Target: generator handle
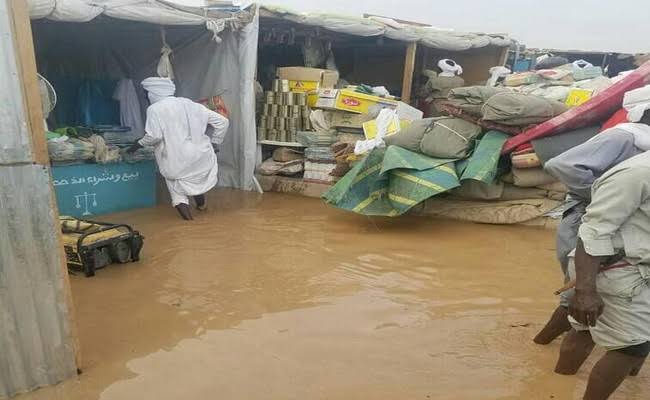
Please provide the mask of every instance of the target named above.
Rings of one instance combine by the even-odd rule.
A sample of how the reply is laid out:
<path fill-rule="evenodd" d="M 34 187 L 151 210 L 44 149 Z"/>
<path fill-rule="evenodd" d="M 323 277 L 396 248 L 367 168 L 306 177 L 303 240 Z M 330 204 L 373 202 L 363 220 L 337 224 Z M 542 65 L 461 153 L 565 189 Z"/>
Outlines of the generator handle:
<path fill-rule="evenodd" d="M 77 243 L 77 251 L 81 256 L 81 250 L 83 243 L 84 239 L 85 239 L 89 236 L 99 233 L 107 231 L 113 229 L 122 227 L 128 229 L 130 234 L 134 232 L 131 226 L 124 224 L 114 224 L 108 225 L 104 223 L 86 220 L 83 220 L 83 222 L 92 223 L 92 224 L 101 225 L 100 229 L 93 232 L 84 233 L 78 238 Z"/>

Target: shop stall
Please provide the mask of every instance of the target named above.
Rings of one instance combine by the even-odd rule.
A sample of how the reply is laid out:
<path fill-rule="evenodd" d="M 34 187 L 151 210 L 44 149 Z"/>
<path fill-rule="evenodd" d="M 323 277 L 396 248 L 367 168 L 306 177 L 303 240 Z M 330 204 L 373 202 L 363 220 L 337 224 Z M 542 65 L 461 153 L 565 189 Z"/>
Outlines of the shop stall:
<path fill-rule="evenodd" d="M 126 154 L 125 149 L 143 136 L 148 100 L 139 82 L 150 76 L 172 77 L 177 87 L 176 95 L 198 101 L 218 96 L 230 111 L 230 129 L 220 149 L 219 185 L 247 190 L 255 189 L 254 167 L 256 147 L 253 92 L 258 31 L 257 9 L 224 11 L 176 7 L 164 1 L 131 2 L 119 1 L 92 2 L 59 0 L 30 0 L 34 45 L 44 110 L 47 114 L 46 131 L 54 185 L 61 214 L 84 216 L 152 206 L 156 204 L 156 186 L 158 179 L 152 150 L 144 148 L 132 155 Z"/>
<path fill-rule="evenodd" d="M 490 76 L 490 68 L 503 65 L 512 40 L 506 35 L 457 32 L 424 24 L 369 15 L 355 17 L 325 13 L 300 13 L 265 5 L 260 8 L 260 31 L 257 72 L 258 88 L 258 139 L 263 162 L 258 170 L 264 190 L 282 190 L 288 189 L 320 195 L 348 171 L 342 154 L 357 141 L 372 138 L 377 129 L 375 121 L 381 108 L 397 109 L 398 119 L 393 123 L 405 127 L 412 121 L 428 116 L 431 100 L 426 88 L 431 78 L 437 76 L 439 60 L 452 59 L 463 66 L 461 85 L 484 84 Z M 329 150 L 334 143 L 339 151 Z"/>

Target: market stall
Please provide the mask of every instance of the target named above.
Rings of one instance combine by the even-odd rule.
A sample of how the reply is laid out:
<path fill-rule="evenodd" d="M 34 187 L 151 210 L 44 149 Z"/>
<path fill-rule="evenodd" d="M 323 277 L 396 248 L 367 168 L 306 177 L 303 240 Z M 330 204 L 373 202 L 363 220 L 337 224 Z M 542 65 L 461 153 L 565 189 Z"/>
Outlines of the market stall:
<path fill-rule="evenodd" d="M 197 101 L 218 96 L 230 110 L 230 130 L 220 150 L 219 185 L 247 190 L 254 190 L 255 142 L 253 88 L 257 39 L 257 11 L 255 6 L 243 11 L 230 11 L 177 8 L 163 1 L 134 2 L 114 1 L 101 2 L 32 0 L 30 4 L 35 51 L 43 96 L 51 106 L 47 120 L 48 147 L 53 167 L 53 178 L 61 213 L 81 216 L 155 205 L 157 177 L 151 149 L 143 149 L 132 155 L 126 155 L 123 149 L 143 136 L 147 99 L 139 83 L 148 76 L 172 77 L 177 87 L 177 95 Z"/>

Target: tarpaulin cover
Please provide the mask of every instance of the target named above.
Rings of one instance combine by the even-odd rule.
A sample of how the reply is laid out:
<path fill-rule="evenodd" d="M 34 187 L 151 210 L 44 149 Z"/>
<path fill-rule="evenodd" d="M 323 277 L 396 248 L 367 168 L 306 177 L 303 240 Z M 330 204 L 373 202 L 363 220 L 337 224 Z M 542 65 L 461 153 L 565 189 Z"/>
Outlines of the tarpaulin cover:
<path fill-rule="evenodd" d="M 386 148 L 376 148 L 361 162 L 359 163 L 323 196 L 326 202 L 336 207 L 364 215 L 385 216 L 393 217 L 401 215 L 426 199 L 459 186 L 459 182 L 454 167 L 453 160 L 435 159 L 395 146 L 390 146 Z"/>
<path fill-rule="evenodd" d="M 228 29 L 220 33 L 221 44 L 214 40 L 213 32 L 202 26 L 165 26 L 166 39 L 173 51 L 171 57 L 177 88 L 176 95 L 196 100 L 220 94 L 230 111 L 230 127 L 224 143 L 220 145 L 219 162 L 219 185 L 247 190 L 254 190 L 254 172 L 256 155 L 254 76 L 256 63 L 258 31 L 258 20 L 256 14 L 250 23 L 240 26 L 238 30 Z M 39 72 L 45 76 L 91 79 L 133 79 L 136 83 L 156 74 L 161 48 L 161 27 L 147 23 L 101 18 L 87 23 L 57 22 L 46 20 L 33 21 L 33 31 Z M 76 3 L 69 0 L 56 0 L 57 8 Z M 179 23 L 185 17 L 183 13 L 175 10 L 167 10 L 180 18 L 174 20 Z M 150 13 L 145 22 L 164 14 Z M 30 1 L 31 6 L 43 5 L 44 1 Z M 142 7 L 145 2 L 138 2 L 132 7 Z M 169 23 L 164 19 L 158 19 L 159 23 Z M 160 3 L 149 1 L 149 6 Z M 122 1 L 123 4 L 136 2 Z"/>
<path fill-rule="evenodd" d="M 28 0 L 31 18 L 35 19 L 46 18 L 57 21 L 74 22 L 87 22 L 103 14 L 114 18 L 168 25 L 196 25 L 205 24 L 207 19 L 199 13 L 193 13 L 182 10 L 164 1 L 152 0 Z"/>
<path fill-rule="evenodd" d="M 336 14 L 312 12 L 308 13 L 300 13 L 282 7 L 263 5 L 263 9 L 267 15 L 302 24 L 321 27 L 331 31 L 358 36 L 385 36 L 391 39 L 406 42 L 417 42 L 427 47 L 452 51 L 460 51 L 489 46 L 502 47 L 508 47 L 513 43 L 507 35 L 458 32 L 450 29 L 442 29 L 434 27 L 425 27 L 402 24 L 389 18 L 368 17 L 370 18 L 344 16 Z"/>
<path fill-rule="evenodd" d="M 476 146 L 475 150 L 468 160 L 467 166 L 463 171 L 461 177 L 461 181 L 466 180 L 473 180 L 482 182 L 488 184 L 494 182 L 497 174 L 499 159 L 502 146 L 510 136 L 502 132 L 496 131 L 489 131 L 483 137 Z"/>

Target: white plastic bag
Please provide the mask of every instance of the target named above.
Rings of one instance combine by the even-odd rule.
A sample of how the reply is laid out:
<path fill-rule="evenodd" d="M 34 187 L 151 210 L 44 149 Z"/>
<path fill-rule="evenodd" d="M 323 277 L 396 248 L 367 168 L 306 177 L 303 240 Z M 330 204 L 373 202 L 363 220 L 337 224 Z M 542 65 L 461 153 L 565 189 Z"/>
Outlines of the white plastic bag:
<path fill-rule="evenodd" d="M 383 139 L 385 137 L 391 123 L 395 123 L 399 131 L 400 126 L 399 119 L 395 110 L 391 109 L 383 109 L 381 111 L 376 119 L 377 129 L 377 134 L 375 138 L 362 141 L 357 141 L 355 145 L 354 154 L 359 155 L 364 154 L 376 148 L 380 148 L 385 147 L 385 143 Z"/>

